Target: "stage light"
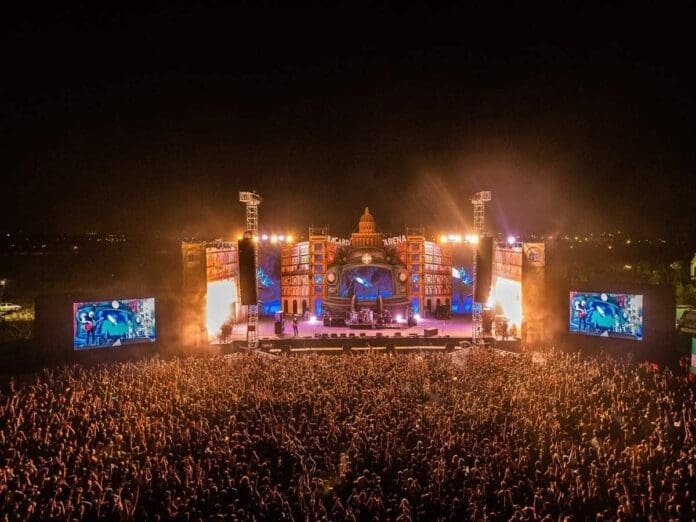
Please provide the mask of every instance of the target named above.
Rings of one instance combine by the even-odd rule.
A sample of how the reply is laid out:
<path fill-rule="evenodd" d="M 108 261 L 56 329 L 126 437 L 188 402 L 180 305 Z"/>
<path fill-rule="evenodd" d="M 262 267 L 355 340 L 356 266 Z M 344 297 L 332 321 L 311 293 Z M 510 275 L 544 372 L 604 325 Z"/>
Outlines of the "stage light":
<path fill-rule="evenodd" d="M 279 241 L 283 242 L 285 240 L 285 236 L 283 235 L 279 235 L 278 238 Z"/>
<path fill-rule="evenodd" d="M 278 237 L 274 234 L 275 235 L 272 235 L 270 239 L 271 243 L 276 243 L 278 241 Z"/>
<path fill-rule="evenodd" d="M 263 241 L 267 241 L 269 238 L 270 237 L 266 234 L 263 234 L 261 237 L 261 238 Z"/>
<path fill-rule="evenodd" d="M 458 234 L 456 235 L 455 236 L 455 240 L 457 243 L 461 243 L 462 239 L 462 236 Z"/>
<path fill-rule="evenodd" d="M 402 322 L 403 320 L 403 319 L 402 315 L 397 315 L 396 317 L 396 321 L 398 322 Z"/>
<path fill-rule="evenodd" d="M 440 242 L 444 243 L 447 242 L 447 236 L 443 234 L 443 235 L 440 236 Z"/>
<path fill-rule="evenodd" d="M 310 324 L 315 324 L 317 321 L 317 317 L 315 315 L 311 315 L 313 316 L 310 316 Z"/>
<path fill-rule="evenodd" d="M 287 235 L 286 240 L 288 242 L 292 242 L 293 238 L 293 236 L 291 235 Z"/>
<path fill-rule="evenodd" d="M 516 237 L 511 235 L 507 237 L 507 242 L 509 246 L 513 246 L 516 242 Z"/>
<path fill-rule="evenodd" d="M 470 238 L 470 242 L 473 244 L 478 244 L 479 240 L 479 236 L 476 234 L 472 234 Z"/>
<path fill-rule="evenodd" d="M 414 313 L 414 318 L 416 321 L 420 321 L 421 319 L 421 318 L 420 314 L 416 313 L 415 315 Z"/>

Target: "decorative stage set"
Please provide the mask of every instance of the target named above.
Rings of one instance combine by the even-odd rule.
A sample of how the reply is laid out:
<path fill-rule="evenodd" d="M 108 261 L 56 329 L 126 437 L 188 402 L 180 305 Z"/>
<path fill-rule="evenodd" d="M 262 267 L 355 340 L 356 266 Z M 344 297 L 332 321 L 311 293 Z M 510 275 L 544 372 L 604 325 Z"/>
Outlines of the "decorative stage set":
<path fill-rule="evenodd" d="M 374 216 L 367 207 L 359 219 L 357 229 L 349 238 L 332 237 L 326 227 L 309 229 L 308 241 L 269 241 L 269 237 L 254 235 L 236 242 L 183 242 L 182 247 L 182 299 L 186 309 L 182 317 L 182 340 L 188 347 L 230 342 L 246 321 L 248 338 L 258 345 L 260 322 L 247 319 L 244 296 L 257 292 L 250 301 L 258 304 L 258 315 L 276 317 L 273 335 L 281 335 L 291 329 L 291 319 L 310 320 L 328 328 L 338 327 L 367 330 L 374 329 L 398 329 L 416 325 L 421 318 L 449 318 L 453 310 L 453 289 L 462 270 L 454 267 L 452 243 L 426 240 L 423 228 L 407 228 L 402 236 L 385 237 L 378 230 Z M 537 341 L 543 339 L 544 243 L 495 245 L 489 237 L 486 241 L 472 243 L 478 279 L 485 281 L 485 287 L 476 296 L 484 306 L 482 335 L 502 334 L 503 324 L 511 336 Z M 254 271 L 257 280 L 245 286 L 239 251 L 249 247 L 256 253 Z M 469 279 L 469 299 L 473 299 L 474 286 Z"/>

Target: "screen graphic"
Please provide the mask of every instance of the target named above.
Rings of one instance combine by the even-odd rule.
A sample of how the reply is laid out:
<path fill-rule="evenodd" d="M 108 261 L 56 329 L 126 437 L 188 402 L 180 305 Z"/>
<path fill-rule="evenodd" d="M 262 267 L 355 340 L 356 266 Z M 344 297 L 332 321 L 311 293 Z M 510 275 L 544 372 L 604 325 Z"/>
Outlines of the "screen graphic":
<path fill-rule="evenodd" d="M 600 292 L 570 292 L 569 332 L 606 337 L 636 340 L 643 340 L 643 295 Z"/>
<path fill-rule="evenodd" d="M 375 266 L 357 266 L 359 267 L 347 268 L 341 274 L 339 295 L 342 297 L 351 297 L 355 295 L 357 299 L 364 299 L 369 300 L 376 299 L 379 294 L 383 298 L 393 297 L 393 288 L 392 271 L 386 268 Z"/>
<path fill-rule="evenodd" d="M 145 298 L 143 299 L 133 299 L 74 303 L 73 305 L 74 335 L 73 346 L 75 350 L 79 350 L 117 346 L 156 341 L 155 312 L 155 298 Z"/>
<path fill-rule="evenodd" d="M 280 248 L 276 246 L 262 244 L 259 248 L 259 254 L 257 270 L 257 277 L 260 306 L 259 313 L 263 315 L 271 315 L 281 310 L 280 291 Z"/>

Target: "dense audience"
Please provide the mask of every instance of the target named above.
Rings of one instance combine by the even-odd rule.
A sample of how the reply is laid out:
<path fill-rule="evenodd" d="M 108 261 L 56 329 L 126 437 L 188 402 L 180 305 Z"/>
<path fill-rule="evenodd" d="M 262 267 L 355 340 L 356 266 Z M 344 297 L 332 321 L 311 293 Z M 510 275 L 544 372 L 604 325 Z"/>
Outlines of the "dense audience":
<path fill-rule="evenodd" d="M 556 353 L 545 357 L 503 355 L 477 349 L 466 354 L 274 357 L 246 354 L 229 358 L 192 358 L 46 370 L 29 385 L 10 384 L 0 395 L 0 520 L 323 520 L 350 521 L 398 520 L 693 520 L 696 515 L 695 397 L 693 385 L 669 370 L 614 360 Z"/>

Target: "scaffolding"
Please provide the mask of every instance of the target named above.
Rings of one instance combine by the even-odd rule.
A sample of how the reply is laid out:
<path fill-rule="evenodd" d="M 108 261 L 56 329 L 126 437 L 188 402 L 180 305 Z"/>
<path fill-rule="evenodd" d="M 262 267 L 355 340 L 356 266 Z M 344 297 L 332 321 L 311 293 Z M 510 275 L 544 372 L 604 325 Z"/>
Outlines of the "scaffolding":
<path fill-rule="evenodd" d="M 257 244 L 258 234 L 258 207 L 262 201 L 260 196 L 254 192 L 239 192 L 239 201 L 246 204 L 246 225 L 247 233 L 253 241 L 254 247 L 255 287 L 258 288 L 258 273 L 256 269 L 258 265 L 258 248 Z M 258 349 L 258 303 L 247 306 L 247 347 L 250 349 Z"/>

